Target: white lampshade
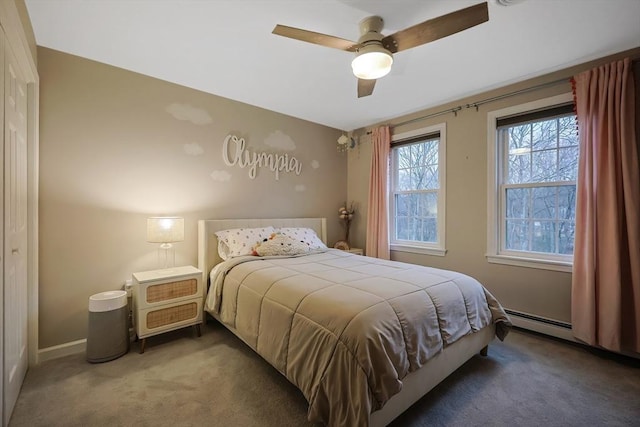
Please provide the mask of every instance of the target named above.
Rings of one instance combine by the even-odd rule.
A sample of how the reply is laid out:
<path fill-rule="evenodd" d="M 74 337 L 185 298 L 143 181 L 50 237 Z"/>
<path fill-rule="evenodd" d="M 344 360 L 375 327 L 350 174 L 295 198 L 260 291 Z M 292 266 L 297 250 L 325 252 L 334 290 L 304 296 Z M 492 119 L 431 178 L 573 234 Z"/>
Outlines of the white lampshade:
<path fill-rule="evenodd" d="M 386 75 L 390 72 L 393 61 L 393 58 L 390 52 L 381 46 L 374 44 L 368 45 L 360 49 L 356 57 L 352 62 L 352 69 L 355 76 L 362 79 L 377 79 Z"/>
<path fill-rule="evenodd" d="M 180 217 L 152 217 L 147 219 L 147 241 L 154 243 L 169 243 L 183 241 L 184 239 L 184 218 Z"/>

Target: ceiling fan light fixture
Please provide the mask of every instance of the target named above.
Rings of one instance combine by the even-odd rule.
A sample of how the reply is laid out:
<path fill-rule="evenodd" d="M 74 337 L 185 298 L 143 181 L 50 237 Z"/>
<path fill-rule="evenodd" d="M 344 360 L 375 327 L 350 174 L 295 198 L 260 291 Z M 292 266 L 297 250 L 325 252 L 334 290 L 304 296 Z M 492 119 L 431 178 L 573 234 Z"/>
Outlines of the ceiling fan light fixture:
<path fill-rule="evenodd" d="M 357 42 L 325 34 L 278 24 L 273 30 L 273 34 L 344 51 L 357 53 L 352 62 L 352 70 L 357 79 L 357 94 L 359 98 L 368 96 L 372 94 L 377 80 L 389 73 L 393 62 L 393 54 L 432 42 L 489 21 L 488 5 L 487 0 L 480 3 L 443 15 L 422 22 L 388 35 L 383 35 L 384 21 L 381 16 L 368 16 L 359 22 L 360 36 Z M 491 0 L 503 4 L 508 4 L 520 2 L 525 0 Z"/>
<path fill-rule="evenodd" d="M 383 47 L 377 44 L 371 44 L 363 47 L 358 51 L 357 55 L 352 62 L 352 67 L 354 75 L 361 79 L 377 79 L 386 75 L 390 72 L 393 61 L 393 57 L 389 51 Z"/>

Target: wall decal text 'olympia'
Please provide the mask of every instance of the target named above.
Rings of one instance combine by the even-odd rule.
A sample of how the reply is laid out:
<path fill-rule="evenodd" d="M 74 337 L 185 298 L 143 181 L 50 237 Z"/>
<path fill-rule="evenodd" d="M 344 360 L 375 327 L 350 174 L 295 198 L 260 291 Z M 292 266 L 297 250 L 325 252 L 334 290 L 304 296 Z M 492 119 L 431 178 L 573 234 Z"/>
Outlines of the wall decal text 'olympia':
<path fill-rule="evenodd" d="M 262 152 L 253 152 L 247 149 L 245 139 L 230 134 L 225 138 L 222 149 L 223 160 L 226 165 L 231 167 L 237 165 L 242 168 L 249 168 L 249 175 L 252 180 L 256 177 L 258 167 L 268 167 L 271 171 L 275 173 L 275 179 L 279 181 L 279 176 L 280 172 L 293 172 L 297 175 L 301 174 L 302 165 L 296 158 L 287 154 L 277 154 Z"/>

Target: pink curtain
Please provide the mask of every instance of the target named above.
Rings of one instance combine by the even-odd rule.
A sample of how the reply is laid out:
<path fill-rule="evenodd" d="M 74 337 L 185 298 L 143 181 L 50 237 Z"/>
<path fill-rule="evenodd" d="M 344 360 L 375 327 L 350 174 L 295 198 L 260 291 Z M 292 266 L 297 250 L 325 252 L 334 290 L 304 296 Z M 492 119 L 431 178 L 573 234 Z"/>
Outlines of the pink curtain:
<path fill-rule="evenodd" d="M 640 353 L 640 186 L 638 150 L 635 128 L 634 82 L 631 60 L 625 59 L 576 75 L 573 80 L 580 141 L 580 149 L 576 214 L 576 231 L 572 283 L 572 320 L 574 336 L 587 343 L 614 351 L 628 351 Z"/>
<path fill-rule="evenodd" d="M 366 246 L 366 255 L 383 259 L 390 259 L 388 228 L 388 174 L 390 151 L 391 137 L 389 125 L 373 129 L 372 136 L 372 158 L 370 176 Z"/>

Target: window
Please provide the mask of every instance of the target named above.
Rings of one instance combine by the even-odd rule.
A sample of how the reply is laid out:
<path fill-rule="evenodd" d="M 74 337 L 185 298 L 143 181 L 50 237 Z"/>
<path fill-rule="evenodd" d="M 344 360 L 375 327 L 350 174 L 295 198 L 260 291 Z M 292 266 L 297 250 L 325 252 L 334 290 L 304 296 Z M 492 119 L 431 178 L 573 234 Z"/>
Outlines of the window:
<path fill-rule="evenodd" d="M 444 232 L 445 204 L 444 200 L 445 154 L 445 125 L 444 124 L 393 136 L 391 154 L 390 217 L 390 242 L 392 250 L 423 253 L 443 256 L 445 252 L 444 241 Z"/>
<path fill-rule="evenodd" d="M 575 212 L 576 190 L 579 150 L 576 119 L 572 103 L 563 103 L 553 105 L 546 105 L 526 111 L 513 111 L 507 115 L 493 115 L 493 139 L 495 161 L 494 168 L 495 180 L 492 187 L 495 191 L 493 202 L 495 209 L 494 214 L 489 216 L 489 221 L 493 221 L 493 250 L 488 251 L 490 256 L 496 255 L 490 261 L 501 262 L 495 258 L 503 257 L 502 261 L 508 260 L 524 262 L 506 262 L 529 266 L 531 262 L 555 269 L 565 270 L 572 262 L 575 227 Z"/>

